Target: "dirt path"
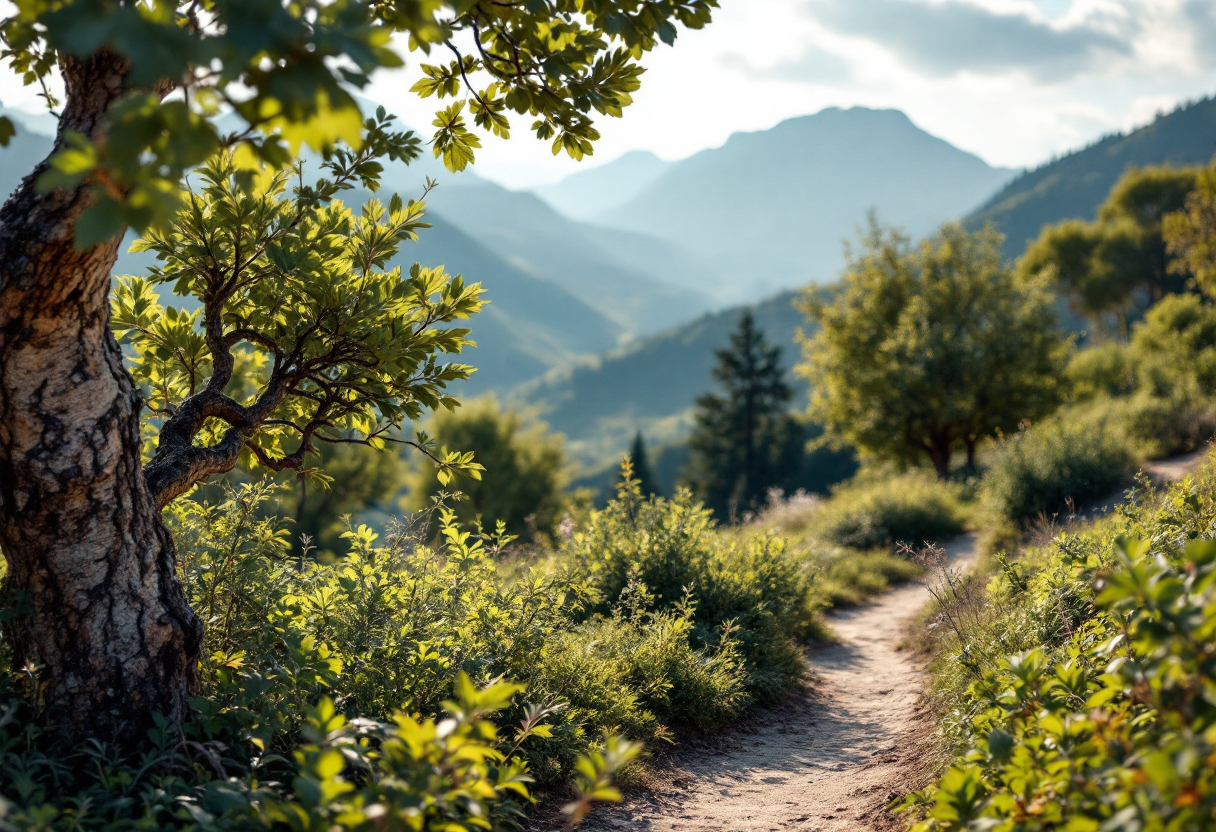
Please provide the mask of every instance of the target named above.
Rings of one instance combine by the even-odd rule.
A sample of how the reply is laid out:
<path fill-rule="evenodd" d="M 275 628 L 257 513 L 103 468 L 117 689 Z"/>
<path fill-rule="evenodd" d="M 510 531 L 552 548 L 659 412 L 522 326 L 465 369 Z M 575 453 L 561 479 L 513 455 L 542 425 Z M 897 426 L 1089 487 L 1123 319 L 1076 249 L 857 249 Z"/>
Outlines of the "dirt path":
<path fill-rule="evenodd" d="M 808 658 L 814 675 L 802 692 L 777 707 L 746 717 L 744 726 L 718 738 L 688 745 L 650 788 L 632 795 L 625 805 L 596 812 L 583 828 L 590 830 L 819 830 L 833 832 L 880 830 L 891 826 L 884 806 L 891 796 L 909 791 L 926 748 L 926 716 L 918 711 L 925 678 L 914 657 L 898 648 L 907 631 L 907 623 L 923 608 L 929 595 L 922 585 L 910 582 L 860 607 L 833 613 L 828 620 L 840 641 L 815 649 Z M 974 536 L 966 536 L 948 547 L 954 568 L 969 568 L 974 558 Z"/>

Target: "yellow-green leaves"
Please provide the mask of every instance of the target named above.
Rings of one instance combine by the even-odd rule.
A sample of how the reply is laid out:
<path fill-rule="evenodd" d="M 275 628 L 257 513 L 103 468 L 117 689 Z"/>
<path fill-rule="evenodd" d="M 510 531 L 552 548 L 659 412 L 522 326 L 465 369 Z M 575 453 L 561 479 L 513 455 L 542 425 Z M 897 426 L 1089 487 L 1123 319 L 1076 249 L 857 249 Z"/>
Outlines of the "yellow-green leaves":
<path fill-rule="evenodd" d="M 152 411 L 169 420 L 166 431 L 186 430 L 206 448 L 221 444 L 240 451 L 246 465 L 311 472 L 308 462 L 320 443 L 358 443 L 382 450 L 390 443 L 413 444 L 430 454 L 426 441 L 408 442 L 400 434 L 405 422 L 417 420 L 425 411 L 458 406 L 446 388 L 473 372 L 470 366 L 439 361 L 471 344 L 468 328 L 446 325 L 474 314 L 482 307 L 479 287 L 435 268 L 393 266 L 402 246 L 424 228 L 424 202 L 391 197 L 387 205 L 373 199 L 356 213 L 331 197 L 358 182 L 376 182 L 380 169 L 372 156 L 386 144 L 407 153 L 412 136 L 384 132 L 389 119 L 382 113 L 362 151 L 337 151 L 323 165 L 326 177 L 287 193 L 289 173 L 262 171 L 250 179 L 228 153 L 207 161 L 169 229 L 151 231 L 135 248 L 156 253 L 157 263 L 147 279 L 122 278 L 112 296 L 115 333 L 127 345 L 131 368 Z M 438 460 L 446 477 L 459 470 L 477 476 L 481 469 L 468 453 L 450 452 Z M 152 286 L 166 283 L 199 306 L 192 311 L 162 306 Z M 213 472 L 228 470 L 237 457 L 211 463 Z"/>
<path fill-rule="evenodd" d="M 562 808 L 572 824 L 580 822 L 590 810 L 594 802 L 620 802 L 621 793 L 612 783 L 612 775 L 636 758 L 641 750 L 641 746 L 618 737 L 609 737 L 602 750 L 593 750 L 576 762 L 576 799 Z"/>
<path fill-rule="evenodd" d="M 14 124 L 8 117 L 0 116 L 0 147 L 6 147 L 17 132 Z"/>
<path fill-rule="evenodd" d="M 438 129 L 432 144 L 435 157 L 442 157 L 445 166 L 454 171 L 461 171 L 474 161 L 474 149 L 481 147 L 480 139 L 467 128 L 462 113 L 465 102 L 458 102 L 438 112 L 433 123 Z"/>
<path fill-rule="evenodd" d="M 204 6 L 173 0 L 118 4 L 103 0 L 18 0 L 16 14 L 0 22 L 6 47 L 1 54 L 28 84 L 46 84 L 62 54 L 82 61 L 112 53 L 124 61 L 103 63 L 112 77 L 95 79 L 98 84 L 159 92 L 132 92 L 114 107 L 94 135 L 96 159 L 85 178 L 70 178 L 71 160 L 59 160 L 65 174 L 45 186 L 98 188 L 98 202 L 83 218 L 76 240 L 83 247 L 111 238 L 129 224 L 142 231 L 172 216 L 181 176 L 220 147 L 238 148 L 273 167 L 286 167 L 304 145 L 326 154 L 342 144 L 358 149 L 361 119 L 350 90 L 365 87 L 376 70 L 404 64 L 392 46 L 395 36 L 426 56 L 440 43 L 456 56 L 448 64 L 425 63 L 411 91 L 423 97 L 464 98 L 436 113 L 432 147 L 448 168 L 459 171 L 471 163 L 482 142 L 460 116 L 467 102 L 476 128 L 503 139 L 510 135 L 509 111 L 530 117 L 535 135 L 577 159 L 590 154 L 599 135 L 590 114 L 619 117 L 638 88 L 644 53 L 675 40 L 678 24 L 697 29 L 707 24 L 718 0 L 612 0 L 506 3 L 491 0 L 370 0 L 366 3 L 310 0 L 209 0 Z M 239 118 L 240 128 L 222 137 L 212 121 L 224 108 Z M 0 147 L 11 137 L 12 123 L 0 119 Z M 165 95 L 178 88 L 187 91 L 181 98 Z"/>

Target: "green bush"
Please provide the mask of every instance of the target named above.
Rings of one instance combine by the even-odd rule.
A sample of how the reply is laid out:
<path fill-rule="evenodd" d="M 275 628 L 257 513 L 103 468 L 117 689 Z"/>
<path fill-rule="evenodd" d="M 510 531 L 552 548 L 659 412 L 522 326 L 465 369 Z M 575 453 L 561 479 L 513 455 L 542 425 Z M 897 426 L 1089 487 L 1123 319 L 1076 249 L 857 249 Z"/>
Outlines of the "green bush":
<path fill-rule="evenodd" d="M 963 489 L 961 485 L 941 481 L 923 474 L 910 473 L 877 481 L 848 484 L 834 489 L 831 499 L 821 509 L 815 521 L 822 536 L 840 545 L 856 549 L 887 548 L 900 543 L 916 545 L 943 540 L 960 534 L 964 531 L 965 514 L 962 504 Z"/>
<path fill-rule="evenodd" d="M 940 643 L 933 671 L 948 731 L 958 744 L 954 763 L 934 787 L 911 797 L 907 804 L 925 813 L 919 832 L 985 830 L 1206 830 L 1216 828 L 1216 705 L 1212 681 L 1216 675 L 1216 543 L 1209 539 L 1216 524 L 1216 474 L 1210 462 L 1204 471 L 1158 494 L 1145 490 L 1095 527 L 1061 535 L 1019 562 L 1007 562 L 973 605 L 973 625 L 952 633 Z M 948 602 L 955 607 L 965 601 L 957 594 Z"/>
<path fill-rule="evenodd" d="M 466 474 L 448 483 L 440 482 L 438 466 L 428 459 L 419 463 L 409 477 L 407 504 L 412 511 L 424 511 L 439 494 L 459 490 L 463 498 L 453 506 L 463 524 L 503 522 L 509 534 L 527 536 L 552 533 L 567 507 L 568 464 L 562 435 L 550 432 L 546 424 L 505 408 L 494 397 L 482 397 L 450 412 L 439 411 L 426 426 L 435 442 L 444 450 L 470 453 L 485 470 L 477 479 Z"/>
<path fill-rule="evenodd" d="M 860 604 L 868 598 L 886 591 L 891 585 L 911 580 L 917 577 L 922 571 L 914 561 L 897 553 L 881 550 L 859 551 L 845 549 L 821 555 L 818 561 L 819 570 L 816 576 L 818 591 L 828 606 L 834 607 Z"/>
<path fill-rule="evenodd" d="M 1086 401 L 1101 397 L 1119 397 L 1131 395 L 1137 389 L 1136 363 L 1128 348 L 1121 344 L 1109 342 L 1075 352 L 1071 358 L 1066 372 L 1071 401 Z"/>
<path fill-rule="evenodd" d="M 1120 431 L 1139 455 L 1152 459 L 1194 450 L 1216 435 L 1216 308 L 1194 295 L 1168 295 L 1148 311 L 1145 319 L 1136 326 L 1130 345 L 1105 344 L 1078 352 L 1070 363 L 1068 376 L 1074 412 L 1099 413 L 1110 429 Z"/>
<path fill-rule="evenodd" d="M 1070 501 L 1076 508 L 1108 495 L 1129 481 L 1134 469 L 1132 456 L 1124 439 L 1109 424 L 1092 420 L 1073 422 L 1061 415 L 1001 442 L 996 459 L 986 473 L 983 487 L 985 499 L 996 516 L 1013 524 L 1022 524 L 1037 518 L 1068 511 Z"/>
<path fill-rule="evenodd" d="M 687 491 L 680 491 L 672 500 L 642 499 L 634 481 L 621 486 L 619 497 L 602 510 L 593 514 L 586 528 L 576 532 L 563 545 L 560 555 L 575 567 L 597 594 L 598 601 L 590 609 L 603 615 L 633 586 L 644 588 L 644 609 L 683 608 L 692 623 L 690 635 L 697 646 L 714 651 L 726 636 L 738 646 L 747 672 L 747 691 L 771 700 L 787 690 L 802 673 L 802 659 L 796 644 L 812 630 L 820 603 L 814 591 L 810 564 L 787 549 L 784 539 L 768 534 L 738 536 L 717 530 L 710 512 L 695 502 Z"/>
<path fill-rule="evenodd" d="M 179 500 L 169 511 L 188 599 L 208 624 L 195 716 L 183 726 L 161 725 L 143 755 L 127 756 L 105 744 L 66 747 L 38 713 L 36 667 L 0 674 L 0 829 L 172 828 L 235 830 L 280 826 L 298 829 L 460 829 L 509 824 L 527 803 L 527 782 L 579 781 L 580 806 L 607 787 L 608 774 L 631 755 L 630 745 L 604 738 L 623 730 L 633 741 L 670 738 L 676 730 L 711 730 L 737 715 L 750 699 L 748 657 L 762 656 L 756 622 L 783 620 L 781 611 L 763 609 L 768 590 L 748 583 L 786 576 L 761 570 L 717 581 L 735 587 L 735 609 L 751 603 L 749 624 L 709 628 L 694 596 L 658 599 L 630 580 L 611 596 L 559 558 L 507 566 L 502 537 L 471 533 L 444 506 L 378 537 L 365 526 L 346 532 L 347 554 L 332 562 L 316 562 L 292 553 L 286 528 L 268 508 L 274 486 L 255 484 L 234 488 L 218 505 Z M 520 728 L 501 736 L 489 719 L 494 713 Z M 0 637 L 0 661 L 11 664 L 12 648 Z M 20 614 L 20 605 L 8 604 L 2 615 Z M 756 551 L 781 550 L 765 539 Z"/>

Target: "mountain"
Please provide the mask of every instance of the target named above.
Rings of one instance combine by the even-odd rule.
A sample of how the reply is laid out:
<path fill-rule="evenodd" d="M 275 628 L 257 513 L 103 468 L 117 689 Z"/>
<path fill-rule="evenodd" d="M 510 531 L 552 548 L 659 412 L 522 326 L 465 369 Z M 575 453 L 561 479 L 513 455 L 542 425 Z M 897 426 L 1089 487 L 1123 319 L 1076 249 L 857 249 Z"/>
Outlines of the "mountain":
<path fill-rule="evenodd" d="M 705 282 L 720 296 L 740 302 L 792 287 L 832 281 L 843 263 L 842 241 L 853 236 L 872 208 L 881 220 L 902 226 L 912 236 L 927 234 L 945 221 L 964 216 L 1010 178 L 1012 171 L 991 168 L 984 161 L 920 130 L 901 111 L 832 108 L 813 115 L 785 121 L 770 130 L 732 135 L 724 145 L 671 164 L 632 199 L 594 217 L 602 225 L 656 236 L 694 252 L 702 263 Z"/>
<path fill-rule="evenodd" d="M 1216 153 L 1216 99 L 1208 98 L 1179 108 L 1132 132 L 1108 136 L 1081 150 L 1071 153 L 1015 178 L 966 219 L 969 226 L 978 227 L 991 221 L 1006 235 L 1005 252 L 1010 259 L 1020 256 L 1029 242 L 1037 238 L 1043 226 L 1072 218 L 1093 219 L 1116 181 L 1130 167 L 1157 165 L 1187 166 L 1208 164 Z"/>
<path fill-rule="evenodd" d="M 581 355 L 606 351 L 617 345 L 623 333 L 622 328 L 598 310 L 556 284 L 521 269 L 440 216 L 431 216 L 432 228 L 420 231 L 418 242 L 403 249 L 396 260 L 406 267 L 416 261 L 429 266 L 444 265 L 450 274 L 463 274 L 469 281 L 482 282 L 489 305 L 468 322 L 477 345 L 457 359 L 479 368 L 464 388 L 467 393 L 504 390 L 538 376 Z"/>
<path fill-rule="evenodd" d="M 54 143 L 45 119 L 0 105 L 0 116 L 8 116 L 15 124 L 17 132 L 6 147 L 0 149 L 0 201 L 6 199 L 32 169 L 48 155 Z"/>
<path fill-rule="evenodd" d="M 690 286 L 678 286 L 642 259 L 627 262 L 630 256 L 621 254 L 664 244 L 627 231 L 614 241 L 597 229 L 563 216 L 532 193 L 512 191 L 484 181 L 469 185 L 442 186 L 433 192 L 427 207 L 518 267 L 561 287 L 615 321 L 626 334 L 651 334 L 694 317 L 712 304 L 709 296 Z"/>
<path fill-rule="evenodd" d="M 535 192 L 554 208 L 571 218 L 589 221 L 628 202 L 664 173 L 670 165 L 648 151 L 632 151 L 609 163 L 570 175 L 557 183 L 536 188 Z"/>
<path fill-rule="evenodd" d="M 702 316 L 672 330 L 644 339 L 596 359 L 587 360 L 551 372 L 516 389 L 509 397 L 510 402 L 536 408 L 552 428 L 566 434 L 571 455 L 587 470 L 617 463 L 638 430 L 643 430 L 648 443 L 656 446 L 684 439 L 691 426 L 691 411 L 696 397 L 713 386 L 714 351 L 725 347 L 744 307 L 737 307 Z M 804 316 L 792 306 L 795 292 L 784 292 L 750 308 L 769 342 L 782 346 L 783 366 L 790 369 L 800 355 L 795 340 L 797 329 L 805 324 Z M 800 396 L 806 387 L 797 381 Z"/>

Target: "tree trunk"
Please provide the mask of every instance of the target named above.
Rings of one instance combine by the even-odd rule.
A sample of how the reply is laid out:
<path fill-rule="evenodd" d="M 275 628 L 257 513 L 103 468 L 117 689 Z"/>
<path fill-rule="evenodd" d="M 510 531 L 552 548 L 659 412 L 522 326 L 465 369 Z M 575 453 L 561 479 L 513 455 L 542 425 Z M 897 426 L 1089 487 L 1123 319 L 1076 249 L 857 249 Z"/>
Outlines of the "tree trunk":
<path fill-rule="evenodd" d="M 951 448 L 952 442 L 948 440 L 932 442 L 928 449 L 931 462 L 939 479 L 946 481 L 949 477 L 952 452 Z"/>
<path fill-rule="evenodd" d="M 966 458 L 966 463 L 967 471 L 972 474 L 977 472 L 975 458 L 977 442 L 977 438 L 969 436 L 964 439 Z"/>
<path fill-rule="evenodd" d="M 79 251 L 73 245 L 74 224 L 95 199 L 87 187 L 40 194 L 33 187 L 45 161 L 0 209 L 0 546 L 7 562 L 9 589 L 25 595 L 33 614 L 11 626 L 19 659 L 44 665 L 45 699 L 49 712 L 77 734 L 140 741 L 154 711 L 178 720 L 187 712 L 186 696 L 196 679 L 202 624 L 188 606 L 176 576 L 174 546 L 146 485 L 140 462 L 139 397 L 109 326 L 109 288 L 120 239 Z M 62 65 L 67 94 L 56 150 L 63 145 L 65 130 L 75 130 L 101 143 L 104 114 L 124 89 L 128 66 L 113 55 L 99 53 L 86 60 L 65 59 Z"/>

